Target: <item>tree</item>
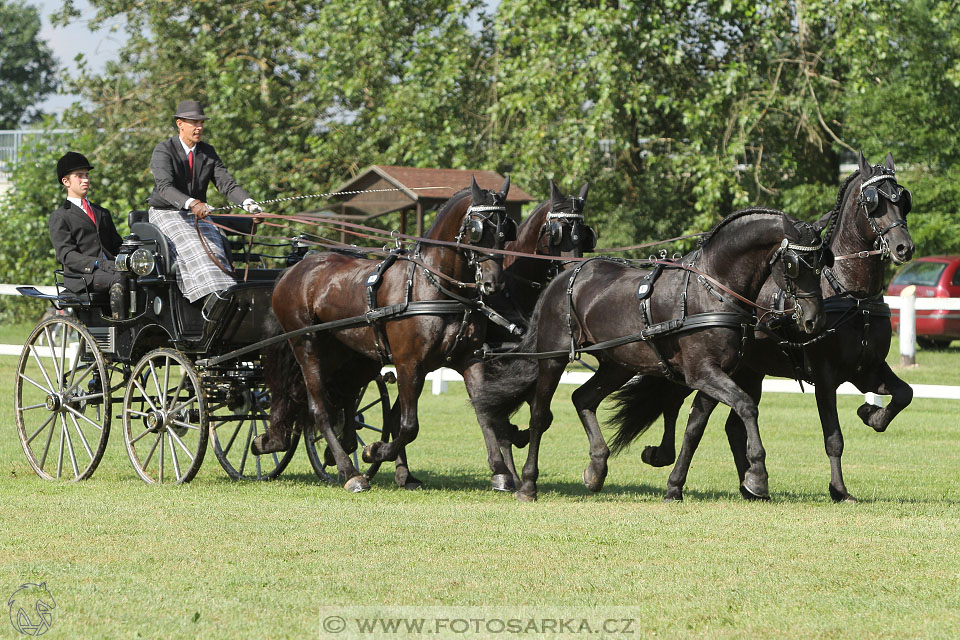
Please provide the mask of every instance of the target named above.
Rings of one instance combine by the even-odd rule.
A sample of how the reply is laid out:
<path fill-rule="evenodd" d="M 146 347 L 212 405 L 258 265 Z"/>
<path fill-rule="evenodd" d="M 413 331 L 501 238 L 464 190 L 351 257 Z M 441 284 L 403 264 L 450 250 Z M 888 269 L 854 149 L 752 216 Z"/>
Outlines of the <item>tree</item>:
<path fill-rule="evenodd" d="M 58 84 L 56 79 L 57 65 L 50 49 L 39 37 L 41 26 L 39 11 L 33 6 L 0 0 L 0 129 L 14 129 L 22 124 L 36 121 L 42 114 L 36 105 L 57 89 Z"/>

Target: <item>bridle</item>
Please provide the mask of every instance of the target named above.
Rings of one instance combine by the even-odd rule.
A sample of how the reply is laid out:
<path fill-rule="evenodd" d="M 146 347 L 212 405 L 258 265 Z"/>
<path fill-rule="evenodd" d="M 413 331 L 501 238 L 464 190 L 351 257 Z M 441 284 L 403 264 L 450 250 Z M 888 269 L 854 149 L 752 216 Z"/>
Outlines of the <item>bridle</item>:
<path fill-rule="evenodd" d="M 560 254 L 564 251 L 574 252 L 577 257 L 594 250 L 596 243 L 596 234 L 594 230 L 583 222 L 584 218 L 583 213 L 585 205 L 585 199 L 578 197 L 570 197 L 570 211 L 558 211 L 556 201 L 552 202 L 538 236 L 538 244 L 546 235 L 548 250 L 552 254 L 554 249 Z M 569 228 L 569 234 L 564 233 L 565 228 Z"/>
<path fill-rule="evenodd" d="M 788 238 L 784 238 L 768 262 L 772 267 L 776 261 L 780 260 L 782 264 L 783 283 L 779 286 L 787 295 L 795 300 L 814 298 L 821 295 L 820 288 L 806 293 L 800 292 L 796 286 L 795 280 L 800 276 L 802 266 L 812 271 L 817 277 L 818 282 L 823 269 L 832 265 L 834 258 L 833 254 L 829 247 L 825 247 L 822 239 L 818 236 L 814 244 L 805 245 L 791 242 Z M 803 310 L 799 304 L 794 304 L 794 314 L 798 323 L 803 320 Z"/>
<path fill-rule="evenodd" d="M 896 180 L 894 172 L 887 172 L 881 169 L 881 173 L 862 182 L 857 199 L 857 207 L 862 210 L 871 228 L 876 235 L 874 243 L 874 249 L 880 252 L 881 260 L 886 260 L 890 254 L 889 241 L 885 238 L 886 234 L 895 228 L 902 226 L 907 229 L 906 215 L 912 207 L 912 195 L 909 190 L 899 186 Z M 899 206 L 901 217 L 882 229 L 872 215 L 879 207 L 881 195 L 893 204 L 898 204 L 903 197 L 907 200 L 904 204 Z M 881 189 L 879 185 L 888 181 L 892 181 L 895 188 L 888 192 Z"/>
<path fill-rule="evenodd" d="M 456 238 L 456 242 L 463 244 L 463 249 L 469 265 L 475 269 L 475 281 L 478 285 L 482 278 L 481 267 L 482 263 L 488 260 L 494 260 L 502 263 L 503 255 L 474 250 L 470 246 L 476 246 L 480 248 L 497 248 L 502 247 L 505 243 L 516 239 L 517 231 L 517 223 L 507 215 L 505 205 L 501 203 L 497 203 L 490 205 L 479 205 L 471 204 L 466 211 Z M 488 234 L 488 229 L 494 239 L 493 247 L 485 247 L 479 244 Z"/>

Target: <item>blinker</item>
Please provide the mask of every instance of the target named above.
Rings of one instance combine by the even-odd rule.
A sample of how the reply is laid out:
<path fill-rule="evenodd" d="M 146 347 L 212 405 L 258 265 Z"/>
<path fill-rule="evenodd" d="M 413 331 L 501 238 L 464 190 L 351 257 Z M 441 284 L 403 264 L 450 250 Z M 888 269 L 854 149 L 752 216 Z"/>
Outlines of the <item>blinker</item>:
<path fill-rule="evenodd" d="M 478 242 L 482 239 L 484 230 L 483 222 L 479 220 L 470 220 L 467 224 L 467 230 L 470 243 L 474 244 Z"/>

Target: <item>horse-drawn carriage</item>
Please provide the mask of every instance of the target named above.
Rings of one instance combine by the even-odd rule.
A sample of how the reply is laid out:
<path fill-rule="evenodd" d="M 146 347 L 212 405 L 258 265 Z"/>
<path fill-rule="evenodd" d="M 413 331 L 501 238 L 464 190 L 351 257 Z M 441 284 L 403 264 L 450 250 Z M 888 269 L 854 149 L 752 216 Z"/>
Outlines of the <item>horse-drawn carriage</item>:
<path fill-rule="evenodd" d="M 188 302 L 177 285 L 177 265 L 171 260 L 168 246 L 159 229 L 147 221 L 145 211 L 129 214 L 130 231 L 116 260 L 118 270 L 130 272 L 130 318 L 118 321 L 110 317 L 108 295 L 89 292 L 73 293 L 63 285 L 63 271 L 56 271 L 57 294 L 45 294 L 32 287 L 20 287 L 22 295 L 45 300 L 71 313 L 44 318 L 27 339 L 18 363 L 15 387 L 15 412 L 19 436 L 30 465 L 42 478 L 83 480 L 93 475 L 104 453 L 114 418 L 120 420 L 125 446 L 137 474 L 146 482 L 190 482 L 203 461 L 209 439 L 220 465 L 233 478 L 269 479 L 281 474 L 295 451 L 295 446 L 280 454 L 252 455 L 249 442 L 265 430 L 269 419 L 269 395 L 264 383 L 260 351 L 218 364 L 198 367 L 197 362 L 260 341 L 274 285 L 282 269 L 267 264 L 292 265 L 306 253 L 307 247 L 296 239 L 283 245 L 250 244 L 232 241 L 233 264 L 246 266 L 244 280 L 199 305 Z M 384 381 L 377 378 L 374 403 L 390 409 Z M 326 476 L 314 439 L 307 447 L 319 475 Z M 249 220 L 224 217 L 220 222 L 242 233 Z M 286 255 L 265 256 L 264 251 L 279 251 Z"/>

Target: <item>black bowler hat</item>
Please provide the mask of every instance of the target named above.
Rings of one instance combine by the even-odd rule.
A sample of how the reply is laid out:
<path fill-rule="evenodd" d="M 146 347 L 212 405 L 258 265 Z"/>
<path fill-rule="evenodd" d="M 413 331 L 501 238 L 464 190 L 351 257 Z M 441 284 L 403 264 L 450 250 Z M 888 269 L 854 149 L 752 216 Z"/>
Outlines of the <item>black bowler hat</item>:
<path fill-rule="evenodd" d="M 193 120 L 205 120 L 209 118 L 204 115 L 203 109 L 198 101 L 190 100 L 186 100 L 179 102 L 174 118 Z"/>
<path fill-rule="evenodd" d="M 59 180 L 73 172 L 82 169 L 92 169 L 93 167 L 89 162 L 86 157 L 79 153 L 71 151 L 68 151 L 64 156 L 60 158 L 57 164 L 57 174 Z"/>

